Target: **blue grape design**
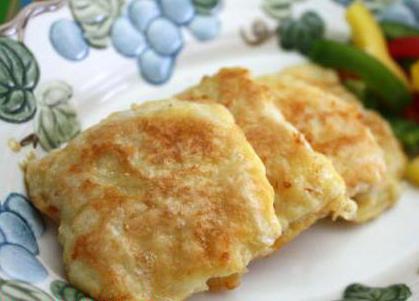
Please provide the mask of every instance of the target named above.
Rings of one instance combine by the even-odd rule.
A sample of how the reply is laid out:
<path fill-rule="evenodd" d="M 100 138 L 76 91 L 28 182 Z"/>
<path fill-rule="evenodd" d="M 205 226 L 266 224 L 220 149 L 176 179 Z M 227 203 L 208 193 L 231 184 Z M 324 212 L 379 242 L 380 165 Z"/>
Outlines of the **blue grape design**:
<path fill-rule="evenodd" d="M 419 0 L 403 0 L 399 1 L 385 0 L 364 0 L 366 5 L 376 16 L 378 20 L 386 21 L 390 21 L 407 25 L 415 27 L 419 29 Z M 337 3 L 341 5 L 346 6 L 350 5 L 354 0 L 333 0 Z"/>
<path fill-rule="evenodd" d="M 11 193 L 0 207 L 0 274 L 4 274 L 10 278 L 30 282 L 39 282 L 43 280 L 48 276 L 48 272 L 37 258 L 39 251 L 37 240 L 45 232 L 45 225 L 39 213 L 29 202 L 23 195 L 16 193 Z"/>
<path fill-rule="evenodd" d="M 177 57 L 185 46 L 182 29 L 187 28 L 197 41 L 207 41 L 215 38 L 220 30 L 220 23 L 217 13 L 221 4 L 221 0 L 132 0 L 126 2 L 119 17 L 117 17 L 110 30 L 109 36 L 113 46 L 118 53 L 127 58 L 136 59 L 140 74 L 146 82 L 155 85 L 160 85 L 168 81 L 172 75 Z M 93 46 L 85 40 L 82 28 L 77 28 L 77 22 L 66 20 L 57 20 L 50 28 L 50 40 L 57 53 L 68 60 L 79 61 L 87 57 L 89 53 L 88 48 Z"/>

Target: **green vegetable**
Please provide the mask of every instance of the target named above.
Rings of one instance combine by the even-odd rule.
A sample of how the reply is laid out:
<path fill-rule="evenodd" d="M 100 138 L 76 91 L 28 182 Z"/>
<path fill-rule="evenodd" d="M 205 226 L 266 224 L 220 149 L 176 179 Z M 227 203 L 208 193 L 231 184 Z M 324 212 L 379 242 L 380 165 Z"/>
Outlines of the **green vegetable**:
<path fill-rule="evenodd" d="M 32 53 L 21 43 L 5 37 L 0 37 L 0 119 L 10 122 L 21 123 L 29 120 L 35 114 L 36 108 L 36 103 L 33 91 L 37 84 L 39 79 L 39 70 L 38 65 Z"/>
<path fill-rule="evenodd" d="M 297 50 L 304 54 L 306 54 L 310 49 L 313 42 L 323 37 L 325 30 L 325 26 L 324 22 L 318 14 L 312 11 L 308 11 L 302 15 L 300 19 L 296 20 L 292 19 L 286 19 L 279 27 L 277 31 L 278 37 L 281 45 L 283 49 L 290 50 Z"/>
<path fill-rule="evenodd" d="M 412 154 L 416 154 L 419 153 L 419 125 L 413 121 L 408 120 L 398 117 L 387 117 L 392 127 L 395 134 L 399 140 L 403 144 L 406 151 Z"/>
<path fill-rule="evenodd" d="M 366 87 L 365 83 L 359 80 L 354 79 L 344 80 L 343 84 L 347 90 L 348 90 L 356 96 L 357 96 L 357 98 L 363 102 L 365 100 L 366 94 Z"/>
<path fill-rule="evenodd" d="M 410 73 L 410 70 L 413 64 L 416 63 L 416 59 L 406 58 L 402 59 L 400 59 L 398 60 L 398 64 L 402 67 L 405 72 Z"/>
<path fill-rule="evenodd" d="M 412 98 L 406 85 L 379 61 L 365 52 L 359 49 L 342 43 L 326 40 L 317 40 L 312 46 L 309 56 L 314 62 L 327 67 L 339 70 L 343 70 L 354 74 L 364 81 L 368 89 L 376 95 L 388 109 L 397 112 L 401 112 L 412 102 Z"/>
<path fill-rule="evenodd" d="M 10 10 L 13 9 L 13 5 L 12 1 L 0 1 L 0 23 L 5 23 L 10 15 Z"/>
<path fill-rule="evenodd" d="M 380 26 L 382 29 L 386 38 L 390 40 L 398 38 L 405 37 L 419 36 L 419 29 L 416 28 L 411 26 L 394 22 L 388 21 L 382 21 L 384 22 L 380 22 Z"/>
<path fill-rule="evenodd" d="M 343 84 L 347 90 L 348 90 L 358 98 L 363 104 L 366 108 L 372 109 L 376 110 L 381 111 L 380 104 L 380 100 L 368 89 L 363 81 L 351 79 L 349 80 L 344 80 Z"/>
<path fill-rule="evenodd" d="M 419 124 L 415 123 L 415 122 L 398 117 L 388 111 L 385 111 L 381 105 L 380 107 L 380 102 L 374 94 L 370 92 L 363 81 L 352 79 L 348 79 L 343 82 L 343 85 L 352 93 L 363 103 L 366 108 L 373 109 L 380 112 L 390 123 L 396 136 L 403 145 L 406 151 L 412 154 L 416 154 L 419 153 Z"/>
<path fill-rule="evenodd" d="M 382 288 L 377 288 L 364 286 L 360 284 L 353 284 L 346 288 L 344 294 L 344 298 L 340 301 L 407 301 L 412 295 L 411 291 L 406 285 L 402 284 L 393 285 L 388 287 Z"/>

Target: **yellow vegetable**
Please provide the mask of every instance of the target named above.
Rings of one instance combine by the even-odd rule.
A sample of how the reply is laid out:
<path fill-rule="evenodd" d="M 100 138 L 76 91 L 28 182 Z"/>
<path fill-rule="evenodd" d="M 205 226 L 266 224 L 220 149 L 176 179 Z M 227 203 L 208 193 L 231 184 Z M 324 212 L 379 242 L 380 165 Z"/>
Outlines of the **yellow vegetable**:
<path fill-rule="evenodd" d="M 419 186 L 419 156 L 412 161 L 408 164 L 406 172 L 406 178 L 412 183 L 418 186 Z"/>
<path fill-rule="evenodd" d="M 374 17 L 362 2 L 363 1 L 354 1 L 348 8 L 346 12 L 346 18 L 351 27 L 352 33 L 352 39 L 354 44 L 379 60 L 404 82 L 408 87 L 409 85 L 408 81 L 400 66 L 393 60 L 389 54 L 385 38 L 383 33 L 379 25 L 376 21 Z"/>
<path fill-rule="evenodd" d="M 412 65 L 410 69 L 412 85 L 414 90 L 417 91 L 419 91 L 419 60 Z"/>

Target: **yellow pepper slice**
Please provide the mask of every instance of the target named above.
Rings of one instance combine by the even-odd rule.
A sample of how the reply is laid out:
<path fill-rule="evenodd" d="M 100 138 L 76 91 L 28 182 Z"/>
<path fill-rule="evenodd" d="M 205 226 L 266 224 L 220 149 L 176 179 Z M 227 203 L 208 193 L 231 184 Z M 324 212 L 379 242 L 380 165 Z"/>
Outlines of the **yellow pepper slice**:
<path fill-rule="evenodd" d="M 412 86 L 415 91 L 419 91 L 419 61 L 416 61 L 410 68 L 410 70 Z"/>
<path fill-rule="evenodd" d="M 352 30 L 352 40 L 357 47 L 362 49 L 379 60 L 404 82 L 408 87 L 409 85 L 408 80 L 401 67 L 393 60 L 389 54 L 384 34 L 373 16 L 366 6 L 360 1 L 354 1 L 348 8 L 346 12 L 346 18 Z"/>
<path fill-rule="evenodd" d="M 419 157 L 416 157 L 413 161 L 409 162 L 407 167 L 406 174 L 406 178 L 413 184 L 419 186 Z"/>

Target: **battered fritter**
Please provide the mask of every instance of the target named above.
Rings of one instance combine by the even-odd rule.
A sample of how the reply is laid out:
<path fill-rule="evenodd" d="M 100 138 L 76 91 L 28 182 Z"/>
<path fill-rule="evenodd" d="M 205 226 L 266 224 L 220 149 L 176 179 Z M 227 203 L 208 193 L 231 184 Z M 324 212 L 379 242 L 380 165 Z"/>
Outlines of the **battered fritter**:
<path fill-rule="evenodd" d="M 273 207 L 274 192 L 265 175 L 265 168 L 228 111 L 219 104 L 199 104 L 174 100 L 149 102 L 129 111 L 116 113 L 81 134 L 61 150 L 53 151 L 44 158 L 29 163 L 26 170 L 26 180 L 28 193 L 36 207 L 59 223 L 59 239 L 64 248 L 65 269 L 70 283 L 99 300 L 113 301 L 155 300 L 160 301 L 183 300 L 193 293 L 206 290 L 208 279 L 244 273 L 250 259 L 270 253 L 272 245 L 280 234 L 280 226 Z"/>
<path fill-rule="evenodd" d="M 378 114 L 373 111 L 364 108 L 356 97 L 343 87 L 335 71 L 310 64 L 289 68 L 281 72 L 282 75 L 290 76 L 297 80 L 304 82 L 321 89 L 325 92 L 330 93 L 356 106 L 361 114 L 361 122 L 369 128 L 376 141 L 383 151 L 386 167 L 386 171 L 382 180 L 365 191 L 354 196 L 359 206 L 355 221 L 360 222 L 364 222 L 378 216 L 386 209 L 390 207 L 399 199 L 400 193 L 400 179 L 402 178 L 407 163 L 407 159 L 398 140 L 394 135 L 389 124 Z M 340 128 L 343 131 L 345 127 Z"/>
<path fill-rule="evenodd" d="M 199 102 L 217 102 L 227 107 L 266 166 L 267 176 L 275 191 L 275 209 L 283 229 L 283 234 L 276 243 L 278 248 L 319 219 L 331 213 L 335 216 L 353 217 L 357 207 L 352 200 L 348 199 L 344 182 L 331 163 L 326 157 L 314 151 L 301 133 L 285 120 L 280 111 L 274 104 L 271 89 L 252 80 L 249 72 L 244 69 L 223 69 L 213 77 L 204 77 L 200 84 L 182 93 L 178 98 Z"/>
<path fill-rule="evenodd" d="M 357 105 L 348 103 L 329 93 L 285 74 L 262 77 L 260 81 L 272 88 L 275 92 L 275 102 L 289 122 L 302 132 L 314 149 L 328 156 L 333 162 L 336 169 L 342 176 L 346 183 L 348 192 L 351 197 L 368 190 L 373 186 L 381 182 L 386 170 L 383 151 L 374 138 L 369 128 L 362 123 L 362 114 Z"/>

